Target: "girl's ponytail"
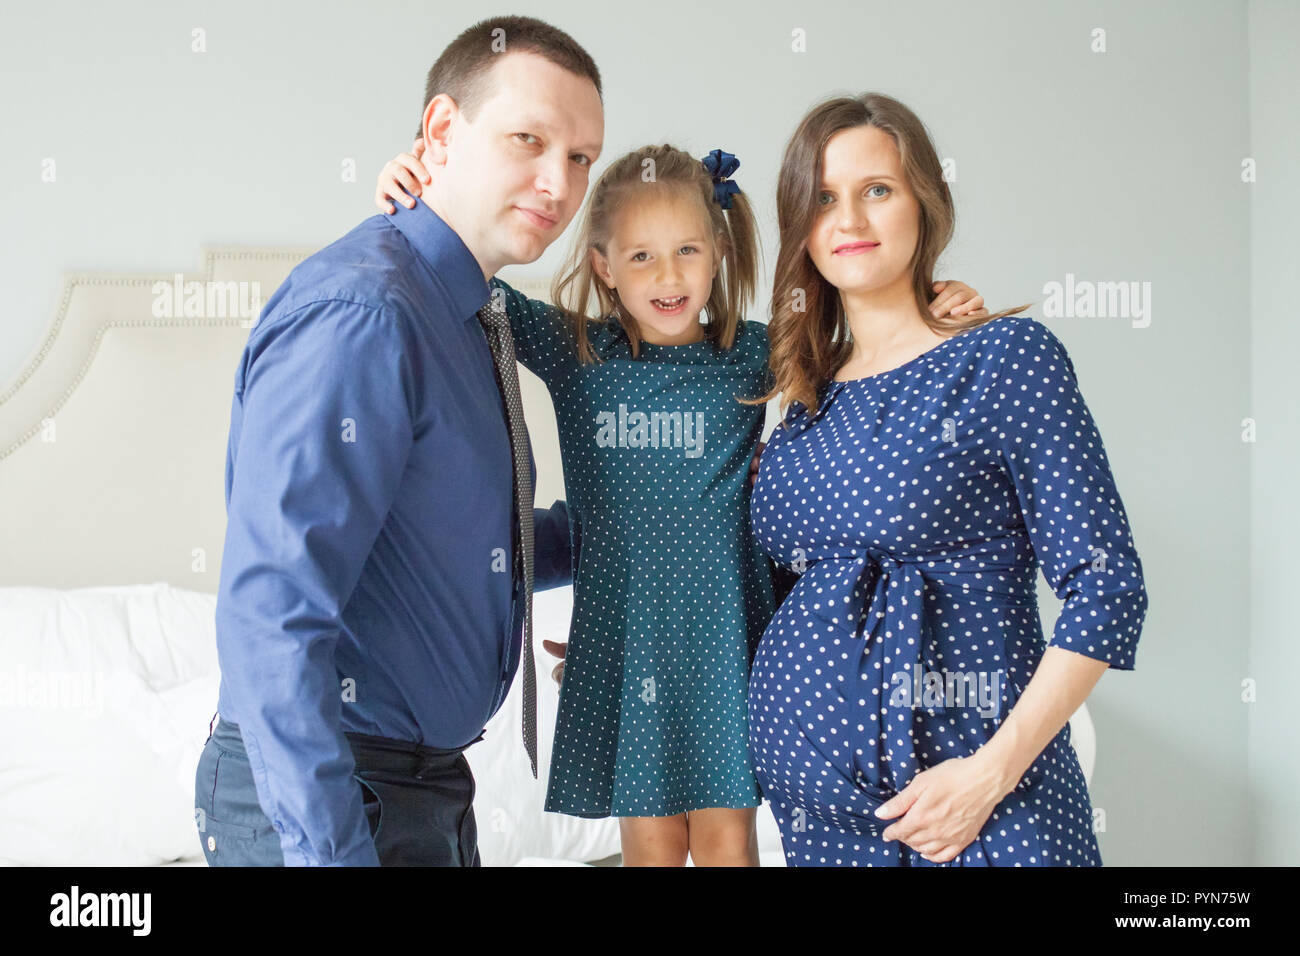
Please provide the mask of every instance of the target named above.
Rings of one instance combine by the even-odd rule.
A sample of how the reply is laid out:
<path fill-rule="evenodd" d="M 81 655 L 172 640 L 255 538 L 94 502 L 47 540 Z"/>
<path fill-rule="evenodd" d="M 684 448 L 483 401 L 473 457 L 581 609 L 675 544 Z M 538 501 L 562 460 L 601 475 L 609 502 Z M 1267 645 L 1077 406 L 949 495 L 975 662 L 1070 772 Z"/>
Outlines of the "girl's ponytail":
<path fill-rule="evenodd" d="M 737 313 L 737 321 L 743 321 L 743 313 L 752 301 L 757 287 L 759 267 L 759 235 L 755 217 L 747 196 L 729 176 L 739 165 L 739 161 L 731 154 L 715 148 L 701 163 L 713 176 L 715 203 L 722 208 L 728 245 L 717 285 L 723 284 L 723 296 L 718 308 Z M 715 163 L 715 156 L 722 160 L 720 170 Z M 720 176 L 722 170 L 727 170 L 726 175 Z"/>

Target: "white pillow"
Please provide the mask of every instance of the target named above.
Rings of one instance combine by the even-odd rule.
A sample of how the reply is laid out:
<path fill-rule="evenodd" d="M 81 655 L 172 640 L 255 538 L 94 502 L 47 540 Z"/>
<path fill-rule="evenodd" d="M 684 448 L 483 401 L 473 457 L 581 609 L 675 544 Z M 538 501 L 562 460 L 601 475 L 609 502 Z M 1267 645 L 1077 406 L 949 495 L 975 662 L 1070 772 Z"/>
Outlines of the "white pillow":
<path fill-rule="evenodd" d="M 182 859 L 203 859 L 192 822 L 194 775 L 216 705 L 219 679 L 215 647 L 215 596 L 159 584 L 65 590 L 32 587 L 0 588 L 0 846 L 0 864 L 69 865 L 151 865 Z M 571 608 L 571 588 L 536 593 L 534 630 L 539 676 L 539 781 L 532 780 L 519 731 L 522 694 L 521 674 L 482 740 L 467 752 L 477 782 L 475 808 L 483 865 L 512 865 L 527 856 L 583 861 L 603 858 L 619 852 L 617 820 L 590 821 L 542 811 L 558 694 L 541 640 L 567 640 Z"/>
<path fill-rule="evenodd" d="M 200 855 L 193 818 L 194 773 L 216 700 L 215 597 L 156 584 L 129 587 L 64 590 L 29 587 L 0 589 L 0 811 L 0 863 L 40 865 L 150 865 Z"/>

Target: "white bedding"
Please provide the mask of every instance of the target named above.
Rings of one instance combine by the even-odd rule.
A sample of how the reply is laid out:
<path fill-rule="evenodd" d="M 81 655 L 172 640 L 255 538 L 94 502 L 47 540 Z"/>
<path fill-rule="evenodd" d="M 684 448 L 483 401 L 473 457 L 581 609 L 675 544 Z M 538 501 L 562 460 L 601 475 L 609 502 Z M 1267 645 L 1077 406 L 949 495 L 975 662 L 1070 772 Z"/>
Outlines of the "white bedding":
<path fill-rule="evenodd" d="M 204 863 L 193 820 L 194 773 L 216 707 L 218 684 L 213 595 L 160 584 L 76 589 L 0 587 L 0 848 L 0 865 L 155 865 Z M 542 811 L 559 690 L 549 675 L 555 661 L 542 647 L 543 640 L 567 640 L 573 595 L 568 587 L 535 593 L 535 651 L 538 667 L 539 780 L 532 779 L 520 734 L 522 681 L 516 678 L 505 703 L 485 729 L 484 739 L 466 752 L 476 780 L 475 810 L 483 865 L 564 865 L 607 859 L 619 852 L 617 819 L 588 820 Z M 1071 717 L 1072 741 L 1090 782 L 1097 743 L 1086 704 Z M 762 865 L 785 866 L 778 832 L 767 803 L 758 812 L 758 840 Z"/>
<path fill-rule="evenodd" d="M 218 674 L 215 646 L 215 596 L 160 584 L 86 589 L 0 588 L 0 755 L 0 865 L 202 865 L 193 819 L 194 772 L 216 706 Z M 542 649 L 542 639 L 566 639 L 571 611 L 571 588 L 562 588 L 535 594 L 535 637 L 539 679 L 539 780 L 532 780 L 519 731 L 522 681 L 516 680 L 507 701 L 486 728 L 484 739 L 466 752 L 477 782 L 475 808 L 483 865 L 564 865 L 608 858 L 619 851 L 617 820 L 586 820 L 542 811 L 558 694 L 549 674 L 554 660 Z M 782 866 L 774 822 L 765 808 L 760 815 L 760 844 L 766 860 Z"/>
<path fill-rule="evenodd" d="M 129 588 L 93 588 L 66 591 L 42 588 L 0 588 L 0 740 L 0 861 L 11 864 L 151 865 L 199 853 L 193 818 L 194 771 L 212 713 L 217 686 L 212 597 L 158 585 Z"/>

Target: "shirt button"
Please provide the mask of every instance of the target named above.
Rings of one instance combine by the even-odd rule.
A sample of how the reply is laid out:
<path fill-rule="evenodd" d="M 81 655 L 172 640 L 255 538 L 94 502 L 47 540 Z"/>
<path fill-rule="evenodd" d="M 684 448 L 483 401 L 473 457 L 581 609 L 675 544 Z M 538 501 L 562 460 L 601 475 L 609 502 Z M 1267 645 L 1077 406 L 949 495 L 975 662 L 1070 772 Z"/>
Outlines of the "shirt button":
<path fill-rule="evenodd" d="M 210 835 L 207 839 L 207 847 L 210 852 L 215 852 L 216 846 L 216 842 L 214 837 Z"/>

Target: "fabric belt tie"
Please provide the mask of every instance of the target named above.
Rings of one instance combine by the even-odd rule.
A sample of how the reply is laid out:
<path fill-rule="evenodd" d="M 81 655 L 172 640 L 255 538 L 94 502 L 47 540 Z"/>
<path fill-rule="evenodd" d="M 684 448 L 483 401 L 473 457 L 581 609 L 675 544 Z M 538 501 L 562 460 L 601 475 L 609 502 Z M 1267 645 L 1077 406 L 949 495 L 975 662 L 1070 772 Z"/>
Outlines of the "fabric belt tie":
<path fill-rule="evenodd" d="M 889 703 L 895 674 L 904 672 L 910 685 L 921 665 L 923 648 L 928 640 L 924 617 L 924 576 L 916 561 L 902 560 L 883 550 L 873 548 L 855 558 L 860 566 L 856 569 L 857 590 L 866 596 L 863 616 L 856 633 L 864 642 L 860 674 L 863 681 L 862 697 L 870 707 L 880 700 L 881 727 L 874 741 L 875 757 L 868 761 L 876 769 L 859 774 L 858 784 L 883 803 L 905 787 L 921 768 L 913 736 L 915 712 L 912 707 L 891 707 Z M 869 692 L 874 682 L 879 684 L 879 697 Z"/>

